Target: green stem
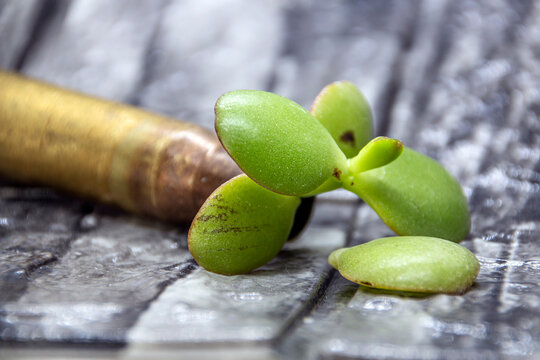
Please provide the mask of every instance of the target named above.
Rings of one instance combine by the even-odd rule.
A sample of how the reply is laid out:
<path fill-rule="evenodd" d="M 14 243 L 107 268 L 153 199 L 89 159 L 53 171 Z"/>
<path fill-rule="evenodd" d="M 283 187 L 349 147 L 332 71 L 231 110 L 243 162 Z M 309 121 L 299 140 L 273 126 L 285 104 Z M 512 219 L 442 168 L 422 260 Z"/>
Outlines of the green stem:
<path fill-rule="evenodd" d="M 345 179 L 343 179 L 342 186 L 344 189 L 349 191 L 353 193 L 362 199 L 363 199 L 363 193 L 361 183 L 354 175 L 355 174 L 351 174 Z"/>
<path fill-rule="evenodd" d="M 342 187 L 342 181 L 338 180 L 335 176 L 332 176 L 329 178 L 322 184 L 316 189 L 307 194 L 301 196 L 303 197 L 303 198 L 315 196 L 319 194 L 335 190 Z"/>

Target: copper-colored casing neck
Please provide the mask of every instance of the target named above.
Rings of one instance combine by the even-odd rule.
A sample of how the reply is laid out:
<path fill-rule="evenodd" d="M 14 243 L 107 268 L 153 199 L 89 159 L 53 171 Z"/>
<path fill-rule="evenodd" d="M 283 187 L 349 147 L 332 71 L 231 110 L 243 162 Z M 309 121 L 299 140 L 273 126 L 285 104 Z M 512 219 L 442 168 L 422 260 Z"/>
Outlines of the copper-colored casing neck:
<path fill-rule="evenodd" d="M 133 212 L 149 215 L 169 221 L 184 222 L 191 220 L 208 195 L 223 182 L 240 173 L 239 169 L 224 150 L 215 136 L 206 129 L 118 103 L 95 98 L 31 80 L 21 76 L 0 71 L 0 175 L 28 183 L 52 186 L 81 196 L 116 205 Z"/>

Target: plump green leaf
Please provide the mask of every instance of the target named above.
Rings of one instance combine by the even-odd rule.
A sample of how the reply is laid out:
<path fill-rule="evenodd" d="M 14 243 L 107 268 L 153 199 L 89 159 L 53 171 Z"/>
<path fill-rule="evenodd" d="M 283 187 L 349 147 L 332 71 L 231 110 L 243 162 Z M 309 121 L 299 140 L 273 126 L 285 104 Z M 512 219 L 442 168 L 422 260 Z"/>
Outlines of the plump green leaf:
<path fill-rule="evenodd" d="M 330 255 L 329 262 L 346 278 L 356 283 L 375 288 L 404 291 L 431 293 L 462 293 L 471 286 L 479 271 L 479 264 L 475 256 L 467 249 L 455 243 L 441 239 L 429 237 L 412 237 L 391 237 L 374 240 L 367 243 L 350 248 L 338 249 Z"/>
<path fill-rule="evenodd" d="M 295 212 L 300 203 L 299 197 L 281 195 L 270 191 L 258 185 L 245 175 L 240 175 L 223 184 L 208 198 L 199 211 L 192 223 L 188 237 L 189 250 L 196 261 L 207 270 L 217 273 L 230 275 L 247 273 L 263 265 L 269 261 L 279 252 L 286 240 L 293 223 Z"/>
<path fill-rule="evenodd" d="M 372 170 L 350 175 L 352 181 L 343 183 L 345 188 L 355 193 L 370 205 L 390 228 L 399 235 L 416 235 L 437 237 L 457 242 L 461 241 L 468 234 L 470 227 L 470 218 L 466 199 L 458 182 L 438 163 L 432 159 L 408 148 L 404 148 L 403 152 L 398 158 L 387 165 Z"/>
<path fill-rule="evenodd" d="M 369 106 L 363 95 L 353 83 L 346 81 L 339 81 L 328 85 L 321 91 L 315 100 L 310 111 L 326 128 L 344 153 L 349 158 L 356 156 L 360 149 L 369 142 L 372 136 L 372 118 Z"/>
<path fill-rule="evenodd" d="M 400 156 L 403 150 L 403 145 L 400 140 L 384 137 L 377 137 L 371 141 L 361 149 L 357 156 L 349 160 L 349 175 L 357 174 L 364 171 L 368 171 L 388 164 Z"/>
<path fill-rule="evenodd" d="M 309 112 L 293 101 L 272 93 L 250 90 L 240 90 L 227 93 L 218 99 L 215 109 L 216 115 L 216 131 L 225 148 L 246 174 L 262 186 L 279 193 L 291 195 L 304 195 L 315 189 L 332 176 L 339 177 L 347 166 L 345 157 L 328 132 Z"/>

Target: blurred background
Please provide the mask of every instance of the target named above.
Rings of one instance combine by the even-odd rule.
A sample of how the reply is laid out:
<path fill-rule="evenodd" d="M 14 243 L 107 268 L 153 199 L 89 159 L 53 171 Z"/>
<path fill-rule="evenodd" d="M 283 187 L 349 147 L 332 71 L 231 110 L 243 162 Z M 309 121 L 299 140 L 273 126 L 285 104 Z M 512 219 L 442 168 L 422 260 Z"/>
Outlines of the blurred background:
<path fill-rule="evenodd" d="M 426 17 L 421 11 L 442 17 L 446 4 L 430 5 L 433 9 L 423 9 L 419 2 L 341 2 L 332 3 L 268 1 L 136 1 L 132 2 L 84 1 L 55 1 L 2 2 L 1 31 L 2 50 L 0 64 L 5 68 L 15 69 L 29 75 L 90 94 L 126 102 L 211 127 L 213 119 L 212 107 L 219 95 L 232 89 L 258 89 L 277 92 L 308 106 L 323 85 L 338 79 L 349 79 L 360 86 L 376 109 L 385 107 L 380 99 L 390 90 L 393 71 L 403 71 L 395 54 L 411 47 L 415 35 L 414 20 Z"/>
<path fill-rule="evenodd" d="M 123 102 L 212 128 L 214 102 L 224 92 L 236 89 L 268 90 L 290 98 L 308 108 L 320 89 L 334 80 L 350 80 L 364 92 L 373 110 L 376 134 L 398 138 L 410 147 L 438 159 L 460 181 L 469 200 L 473 223 L 470 236 L 462 243 L 476 254 L 483 265 L 475 287 L 463 296 L 438 296 L 416 299 L 367 291 L 338 278 L 325 262 L 331 248 L 363 242 L 379 236 L 392 235 L 371 210 L 343 191 L 323 196 L 317 203 L 311 227 L 298 244 L 287 247 L 277 259 L 254 276 L 222 277 L 204 272 L 191 259 L 186 248 L 186 230 L 112 211 L 44 189 L 5 183 L 0 187 L 0 294 L 0 356 L 64 356 L 68 356 L 129 357 L 215 356 L 214 350 L 233 358 L 430 358 L 461 359 L 532 358 L 539 356 L 540 328 L 540 244 L 540 2 L 490 0 L 380 1 L 117 0 L 0 0 L 0 67 L 92 95 Z"/>

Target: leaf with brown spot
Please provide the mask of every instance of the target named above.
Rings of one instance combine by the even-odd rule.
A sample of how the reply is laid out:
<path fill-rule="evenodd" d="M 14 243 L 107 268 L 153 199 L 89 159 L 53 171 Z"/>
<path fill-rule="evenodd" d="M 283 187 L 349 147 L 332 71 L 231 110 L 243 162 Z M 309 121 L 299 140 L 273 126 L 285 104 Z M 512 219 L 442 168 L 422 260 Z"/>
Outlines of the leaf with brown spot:
<path fill-rule="evenodd" d="M 213 220 L 225 221 L 227 219 L 228 215 L 229 214 L 223 213 L 219 213 L 221 214 L 211 215 L 201 215 L 197 217 L 197 221 L 204 222 L 208 221 Z"/>
<path fill-rule="evenodd" d="M 282 195 L 270 191 L 257 184 L 245 175 L 240 175 L 223 184 L 208 198 L 199 211 L 189 230 L 188 239 L 189 250 L 197 262 L 207 270 L 217 273 L 230 275 L 247 273 L 263 265 L 269 261 L 279 252 L 286 240 L 291 229 L 295 212 L 301 201 L 298 197 Z"/>
<path fill-rule="evenodd" d="M 368 143 L 372 136 L 372 118 L 369 106 L 363 95 L 353 83 L 346 81 L 339 81 L 328 85 L 321 91 L 315 100 L 310 111 L 313 116 L 325 127 L 332 136 L 337 144 L 349 159 L 356 156 L 362 147 Z"/>
<path fill-rule="evenodd" d="M 349 130 L 345 132 L 340 136 L 340 139 L 343 143 L 347 143 L 351 145 L 353 147 L 355 147 L 355 139 L 354 132 L 351 130 Z"/>

